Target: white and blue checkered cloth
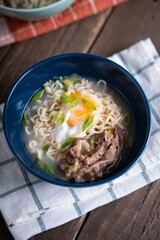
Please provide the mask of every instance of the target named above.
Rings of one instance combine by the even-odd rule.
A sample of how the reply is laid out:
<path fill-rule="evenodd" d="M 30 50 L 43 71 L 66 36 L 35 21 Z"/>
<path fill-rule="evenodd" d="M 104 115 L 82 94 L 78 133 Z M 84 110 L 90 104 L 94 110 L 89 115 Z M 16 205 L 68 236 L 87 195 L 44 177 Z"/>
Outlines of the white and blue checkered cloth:
<path fill-rule="evenodd" d="M 152 115 L 152 128 L 150 140 L 145 152 L 141 158 L 134 167 L 125 174 L 117 179 L 107 184 L 92 188 L 78 189 L 59 187 L 40 180 L 30 174 L 18 164 L 8 147 L 4 135 L 2 122 L 0 124 L 0 209 L 3 216 L 9 229 L 16 240 L 25 240 L 38 233 L 65 223 L 82 215 L 89 211 L 122 197 L 160 178 L 160 110 L 159 106 L 160 102 L 160 58 L 153 44 L 149 38 L 144 41 L 141 41 L 127 49 L 115 54 L 110 58 L 121 65 L 134 75 L 143 88 L 148 98 L 150 104 Z M 3 104 L 0 107 L 0 119 L 2 120 Z"/>

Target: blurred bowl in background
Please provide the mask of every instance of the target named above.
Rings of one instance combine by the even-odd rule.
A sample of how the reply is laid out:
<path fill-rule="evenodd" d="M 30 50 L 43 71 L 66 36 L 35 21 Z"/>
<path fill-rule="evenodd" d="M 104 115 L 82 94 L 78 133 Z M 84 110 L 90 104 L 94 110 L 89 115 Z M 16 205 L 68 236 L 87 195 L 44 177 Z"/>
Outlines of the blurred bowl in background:
<path fill-rule="evenodd" d="M 59 0 L 59 1 L 49 5 L 42 7 L 38 8 L 26 9 L 21 9 L 8 7 L 1 5 L 0 6 L 0 14 L 2 14 L 6 16 L 18 19 L 25 20 L 35 20 L 40 19 L 47 18 L 61 12 L 71 5 L 74 1 L 75 0 Z"/>

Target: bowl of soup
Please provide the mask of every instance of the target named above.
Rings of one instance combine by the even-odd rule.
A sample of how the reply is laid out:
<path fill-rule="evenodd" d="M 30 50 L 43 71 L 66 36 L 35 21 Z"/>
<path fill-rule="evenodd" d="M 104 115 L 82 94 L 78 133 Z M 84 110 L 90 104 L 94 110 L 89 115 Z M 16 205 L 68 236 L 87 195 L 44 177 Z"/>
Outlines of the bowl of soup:
<path fill-rule="evenodd" d="M 75 53 L 56 56 L 45 60 L 35 65 L 26 71 L 17 81 L 11 90 L 5 105 L 4 114 L 4 130 L 7 141 L 16 158 L 25 169 L 39 178 L 48 182 L 62 186 L 77 187 L 87 187 L 94 186 L 108 182 L 117 178 L 126 172 L 138 161 L 146 146 L 149 138 L 151 121 L 149 105 L 146 97 L 141 87 L 132 75 L 123 68 L 114 62 L 102 57 L 90 54 Z"/>
<path fill-rule="evenodd" d="M 4 0 L 0 0 L 0 13 L 6 16 L 7 16 L 23 20 L 35 20 L 40 19 L 47 18 L 56 14 L 64 10 L 71 5 L 74 1 L 75 0 L 41 0 L 43 1 L 35 0 L 10 0 L 6 1 Z"/>

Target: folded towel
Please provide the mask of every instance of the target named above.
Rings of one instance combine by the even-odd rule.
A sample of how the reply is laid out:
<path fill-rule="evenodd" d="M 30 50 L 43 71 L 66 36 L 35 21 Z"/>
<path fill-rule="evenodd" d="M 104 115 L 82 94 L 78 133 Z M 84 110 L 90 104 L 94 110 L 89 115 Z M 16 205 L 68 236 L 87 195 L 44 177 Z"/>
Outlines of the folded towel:
<path fill-rule="evenodd" d="M 110 7 L 112 7 L 116 5 L 125 1 L 127 0 L 75 0 L 75 2 L 68 8 L 62 12 L 58 14 L 47 19 L 34 21 L 24 21 L 18 20 L 11 18 L 4 17 L 0 14 L 0 46 L 3 46 L 12 43 L 17 42 L 34 37 L 49 32 L 66 25 L 70 23 L 78 20 L 98 13 Z"/>
<path fill-rule="evenodd" d="M 109 183 L 97 187 L 76 189 L 74 188 L 60 187 L 40 180 L 28 173 L 15 159 L 8 147 L 4 135 L 2 121 L 0 124 L 0 150 L 1 154 L 0 161 L 0 209 L 9 229 L 16 240 L 25 240 L 36 234 L 51 228 L 58 226 L 78 217 L 98 207 L 108 203 L 114 200 L 122 197 L 160 178 L 160 110 L 159 106 L 160 98 L 160 58 L 153 44 L 149 38 L 144 41 L 141 41 L 127 49 L 115 54 L 110 58 L 131 72 L 142 86 L 148 98 L 150 104 L 152 115 L 152 127 L 150 141 L 143 155 L 132 169 L 120 177 Z M 0 107 L 0 120 L 2 120 L 3 104 Z"/>

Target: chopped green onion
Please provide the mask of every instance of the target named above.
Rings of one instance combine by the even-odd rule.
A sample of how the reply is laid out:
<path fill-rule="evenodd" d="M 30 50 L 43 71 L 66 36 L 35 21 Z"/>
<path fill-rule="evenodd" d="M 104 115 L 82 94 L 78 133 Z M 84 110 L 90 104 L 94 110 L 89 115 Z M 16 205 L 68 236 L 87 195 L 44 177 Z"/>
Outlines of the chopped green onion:
<path fill-rule="evenodd" d="M 77 79 L 77 77 L 75 76 L 70 76 L 72 77 L 68 78 L 71 82 L 75 82 Z"/>
<path fill-rule="evenodd" d="M 61 117 L 58 121 L 58 125 L 60 126 L 65 122 L 66 118 L 66 114 L 63 113 Z"/>
<path fill-rule="evenodd" d="M 48 110 L 46 113 L 47 115 L 51 113 L 49 112 Z"/>
<path fill-rule="evenodd" d="M 130 123 L 131 119 L 131 117 L 129 113 L 126 113 L 124 116 L 123 121 L 122 119 L 122 124 L 126 127 L 128 127 Z"/>
<path fill-rule="evenodd" d="M 105 133 L 106 134 L 112 133 L 111 132 L 110 128 L 109 130 L 106 130 Z"/>
<path fill-rule="evenodd" d="M 53 77 L 52 80 L 54 81 L 61 80 L 61 77 Z"/>
<path fill-rule="evenodd" d="M 34 161 L 35 164 L 38 164 L 39 160 L 40 159 L 36 157 Z"/>
<path fill-rule="evenodd" d="M 97 110 L 96 106 L 91 102 L 86 99 L 83 98 L 82 100 L 84 105 L 88 108 L 92 109 L 93 110 Z M 91 105 L 91 106 L 90 107 L 90 105 Z"/>
<path fill-rule="evenodd" d="M 74 76 L 71 77 L 66 79 L 62 82 L 64 89 L 64 91 L 67 91 L 71 83 L 77 84 L 75 83 L 79 83 L 82 81 L 80 79 L 76 79 L 78 78 Z"/>
<path fill-rule="evenodd" d="M 54 174 L 54 172 L 52 168 L 53 167 L 51 167 L 47 164 L 43 162 L 43 163 L 40 164 L 40 168 L 43 170 L 47 170 L 51 173 Z"/>
<path fill-rule="evenodd" d="M 75 139 L 74 137 L 69 137 L 61 147 L 62 148 L 64 148 L 71 144 Z"/>
<path fill-rule="evenodd" d="M 34 95 L 31 100 L 31 102 L 32 102 L 40 98 L 43 94 L 44 90 L 42 90 L 44 89 L 40 90 L 34 94 Z"/>
<path fill-rule="evenodd" d="M 66 93 L 68 89 L 65 83 L 63 82 L 62 81 L 63 89 Z"/>
<path fill-rule="evenodd" d="M 29 124 L 30 123 L 30 119 L 31 115 L 28 108 L 26 108 L 26 109 L 23 116 L 22 124 Z"/>
<path fill-rule="evenodd" d="M 67 79 L 63 81 L 66 86 L 69 87 L 72 81 L 69 79 Z"/>
<path fill-rule="evenodd" d="M 78 165 L 74 166 L 76 165 L 73 165 L 69 166 L 69 167 L 66 172 L 68 174 L 69 174 L 76 171 L 79 167 Z"/>
<path fill-rule="evenodd" d="M 79 97 L 74 98 L 70 103 L 68 107 L 68 109 L 72 108 L 78 105 L 80 102 L 82 98 L 82 96 L 77 96 Z"/>
<path fill-rule="evenodd" d="M 48 81 L 43 84 L 44 87 L 47 86 L 51 87 L 52 83 L 51 81 Z"/>
<path fill-rule="evenodd" d="M 54 120 L 56 124 L 58 121 L 61 117 L 63 113 L 63 109 L 60 109 L 60 110 L 56 115 Z"/>
<path fill-rule="evenodd" d="M 66 104 L 67 103 L 71 102 L 72 100 L 69 96 L 65 94 L 66 95 L 61 96 L 60 98 L 61 102 Z"/>
<path fill-rule="evenodd" d="M 93 138 L 89 138 L 88 141 L 88 142 L 90 145 L 90 150 L 94 150 L 95 149 L 94 142 Z"/>
<path fill-rule="evenodd" d="M 50 146 L 48 145 L 44 145 L 46 146 L 43 146 L 42 150 L 45 152 L 47 152 L 47 150 L 48 150 Z"/>
<path fill-rule="evenodd" d="M 98 114 L 94 114 L 91 119 L 90 125 L 96 124 L 96 123 L 98 120 Z"/>
<path fill-rule="evenodd" d="M 91 115 L 89 115 L 85 121 L 83 125 L 83 132 L 88 128 L 91 122 Z"/>
<path fill-rule="evenodd" d="M 124 145 L 125 148 L 131 148 L 132 146 L 132 140 L 126 140 L 123 145 Z"/>

